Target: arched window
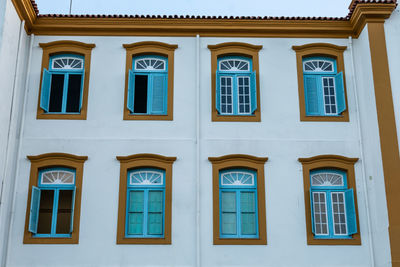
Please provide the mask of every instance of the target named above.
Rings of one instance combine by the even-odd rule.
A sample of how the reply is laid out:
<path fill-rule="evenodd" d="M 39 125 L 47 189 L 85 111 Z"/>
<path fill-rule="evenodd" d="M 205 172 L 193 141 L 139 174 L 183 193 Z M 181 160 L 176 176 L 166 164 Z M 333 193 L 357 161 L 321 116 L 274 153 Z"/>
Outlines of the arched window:
<path fill-rule="evenodd" d="M 59 113 L 63 114 L 70 113 L 80 113 L 82 106 L 84 79 L 84 56 L 73 54 L 58 54 L 50 57 L 49 68 L 47 71 L 46 67 L 43 71 L 40 105 L 40 107 L 47 113 Z"/>
<path fill-rule="evenodd" d="M 252 71 L 252 60 L 244 57 L 222 57 L 218 59 L 218 67 L 216 77 L 217 81 L 216 92 L 216 107 L 220 115 L 252 115 L 257 108 L 256 89 L 256 78 L 255 71 Z"/>
<path fill-rule="evenodd" d="M 306 114 L 308 116 L 337 116 L 346 110 L 346 105 L 343 80 L 343 72 L 337 73 L 336 60 L 328 57 L 307 57 L 303 59 L 303 68 Z"/>
<path fill-rule="evenodd" d="M 147 55 L 145 56 L 133 57 L 133 63 L 132 70 L 129 70 L 128 95 L 127 106 L 131 113 L 131 114 L 142 115 L 167 115 L 168 91 L 168 59 L 164 57 L 152 55 Z"/>

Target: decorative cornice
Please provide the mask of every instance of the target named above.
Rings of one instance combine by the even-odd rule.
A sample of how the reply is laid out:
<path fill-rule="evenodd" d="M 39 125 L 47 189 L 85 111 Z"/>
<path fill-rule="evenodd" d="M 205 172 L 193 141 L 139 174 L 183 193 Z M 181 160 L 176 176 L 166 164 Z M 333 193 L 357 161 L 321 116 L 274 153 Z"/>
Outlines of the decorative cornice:
<path fill-rule="evenodd" d="M 223 163 L 231 161 L 236 161 L 238 160 L 243 161 L 247 161 L 259 164 L 264 164 L 268 159 L 268 157 L 258 157 L 249 155 L 241 154 L 229 154 L 231 155 L 226 155 L 219 157 L 209 157 L 208 160 L 214 164 Z"/>
<path fill-rule="evenodd" d="M 240 48 L 244 48 L 248 50 L 252 50 L 256 52 L 257 52 L 262 49 L 262 45 L 254 45 L 246 43 L 236 42 L 225 42 L 227 43 L 222 43 L 214 45 L 208 45 L 208 48 L 213 51 L 217 51 L 222 49 L 226 49 L 235 48 L 233 49 Z"/>
<path fill-rule="evenodd" d="M 95 47 L 95 44 L 89 44 L 81 42 L 76 41 L 64 40 L 59 40 L 61 41 L 56 41 L 45 43 L 39 43 L 39 45 L 41 48 L 45 48 L 63 46 L 78 47 L 86 49 L 91 49 Z"/>
<path fill-rule="evenodd" d="M 337 38 L 358 37 L 366 23 L 373 21 L 383 21 L 388 18 L 397 5 L 391 1 L 379 2 L 354 2 L 347 18 L 325 18 L 295 17 L 291 18 L 279 17 L 274 18 L 264 17 L 241 17 L 237 18 L 231 17 L 224 17 L 164 16 L 140 16 L 88 15 L 79 16 L 57 15 L 37 15 L 31 1 L 27 0 L 12 0 L 21 20 L 26 20 L 26 29 L 28 33 L 33 33 L 37 35 L 106 36 L 194 36 L 198 34 L 205 37 L 272 37 Z"/>
<path fill-rule="evenodd" d="M 119 156 L 115 157 L 122 163 L 125 163 L 137 160 L 152 160 L 170 163 L 174 162 L 178 158 L 174 157 L 168 157 L 160 155 L 154 154 L 150 154 L 144 153 L 142 154 L 137 154 L 126 156 Z"/>
<path fill-rule="evenodd" d="M 123 44 L 123 47 L 128 50 L 131 49 L 135 49 L 145 47 L 153 47 L 170 50 L 171 51 L 173 51 L 178 48 L 178 45 L 173 44 L 175 45 L 160 42 L 152 41 L 142 41 L 144 42 L 139 42 L 128 44 Z"/>
<path fill-rule="evenodd" d="M 79 162 L 83 162 L 87 160 L 89 158 L 86 156 L 79 156 L 71 154 L 63 153 L 48 153 L 39 155 L 31 156 L 27 156 L 28 159 L 32 162 L 38 162 L 47 160 L 52 159 L 61 159 Z"/>
<path fill-rule="evenodd" d="M 316 48 L 322 48 L 332 50 L 339 52 L 342 52 L 348 48 L 345 46 L 338 46 L 333 44 L 325 43 L 310 43 L 312 44 L 307 44 L 299 46 L 292 46 L 292 49 L 298 52 L 310 50 L 312 50 Z"/>
<path fill-rule="evenodd" d="M 322 161 L 334 161 L 349 164 L 353 164 L 355 163 L 360 159 L 356 158 L 350 158 L 338 155 L 333 155 L 327 154 L 329 155 L 321 155 L 308 158 L 300 158 L 297 160 L 303 164 L 310 164 Z"/>

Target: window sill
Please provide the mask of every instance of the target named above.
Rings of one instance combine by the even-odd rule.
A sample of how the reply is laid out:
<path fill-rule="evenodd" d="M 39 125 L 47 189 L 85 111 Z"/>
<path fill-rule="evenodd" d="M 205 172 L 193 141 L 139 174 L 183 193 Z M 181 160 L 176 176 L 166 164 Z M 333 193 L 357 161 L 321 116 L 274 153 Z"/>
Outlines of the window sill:
<path fill-rule="evenodd" d="M 313 116 L 301 115 L 300 120 L 301 121 L 318 121 L 337 122 L 349 122 L 349 118 L 348 113 L 346 110 L 344 113 L 343 111 L 343 115 L 335 116 L 330 115 L 324 116 Z"/>
<path fill-rule="evenodd" d="M 268 243 L 267 242 L 266 238 L 256 238 L 258 239 L 252 238 L 215 238 L 213 244 L 216 245 L 265 245 Z"/>
<path fill-rule="evenodd" d="M 71 237 L 67 238 L 68 237 L 34 237 L 33 234 L 29 233 L 29 234 L 24 236 L 23 244 L 79 244 L 79 241 L 77 235 L 73 233 Z"/>
<path fill-rule="evenodd" d="M 165 245 L 169 245 L 171 244 L 171 240 L 167 238 L 129 238 L 123 237 L 125 238 L 117 238 L 117 244 L 151 244 L 158 245 L 156 244 Z"/>
<path fill-rule="evenodd" d="M 145 114 L 141 115 L 135 114 L 131 114 L 128 110 L 128 112 L 125 111 L 123 119 L 126 120 L 162 120 L 171 121 L 173 120 L 173 116 L 171 115 L 149 115 Z"/>
<path fill-rule="evenodd" d="M 212 121 L 216 121 L 237 122 L 261 122 L 261 119 L 259 111 L 255 111 L 255 114 L 253 115 L 222 115 L 218 114 L 215 110 L 212 115 Z"/>
<path fill-rule="evenodd" d="M 36 119 L 46 119 L 65 120 L 86 120 L 86 112 L 76 113 L 62 113 L 64 114 L 58 113 L 46 113 L 42 111 L 40 112 L 38 111 Z"/>
<path fill-rule="evenodd" d="M 361 241 L 359 237 L 359 234 L 355 234 L 352 238 L 337 238 L 327 239 L 317 238 L 313 236 L 310 238 L 308 238 L 307 243 L 309 245 L 361 245 Z"/>

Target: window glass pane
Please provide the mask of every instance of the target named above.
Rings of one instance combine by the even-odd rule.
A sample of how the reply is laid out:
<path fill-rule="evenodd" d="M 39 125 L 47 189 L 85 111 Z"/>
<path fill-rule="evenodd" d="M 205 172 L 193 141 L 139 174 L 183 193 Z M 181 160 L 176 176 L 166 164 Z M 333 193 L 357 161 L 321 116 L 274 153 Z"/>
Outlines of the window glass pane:
<path fill-rule="evenodd" d="M 236 224 L 236 213 L 222 213 L 222 219 L 221 217 L 222 227 L 222 234 L 225 234 L 236 235 L 237 231 L 236 230 L 237 225 Z"/>
<path fill-rule="evenodd" d="M 164 232 L 162 230 L 163 222 L 163 217 L 162 213 L 149 213 L 148 216 L 148 234 L 151 235 L 160 235 Z"/>
<path fill-rule="evenodd" d="M 326 200 L 326 196 L 324 192 L 313 192 L 313 214 L 315 230 L 315 234 L 320 235 L 327 235 L 328 233 L 327 217 Z"/>
<path fill-rule="evenodd" d="M 70 74 L 69 77 L 68 86 L 67 103 L 66 112 L 79 112 L 80 105 L 81 89 L 82 78 L 82 74 Z"/>
<path fill-rule="evenodd" d="M 255 235 L 256 233 L 256 226 L 255 201 L 255 192 L 241 192 L 240 194 L 240 198 L 241 220 L 241 233 L 244 235 Z"/>
<path fill-rule="evenodd" d="M 345 206 L 344 201 L 344 193 L 342 192 L 333 192 L 331 193 L 332 205 L 332 211 L 333 217 L 334 231 L 335 235 L 345 235 L 347 234 L 346 227 Z"/>
<path fill-rule="evenodd" d="M 135 79 L 134 106 L 134 113 L 147 113 L 147 108 L 148 80 L 148 76 L 146 75 L 135 75 Z"/>
<path fill-rule="evenodd" d="M 241 216 L 241 234 L 244 235 L 255 235 L 257 234 L 256 229 L 256 217 L 254 213 L 242 213 Z"/>
<path fill-rule="evenodd" d="M 39 215 L 37 233 L 40 234 L 50 234 L 51 232 L 52 218 L 53 209 L 54 195 L 54 190 L 45 190 L 41 190 L 40 202 Z"/>
<path fill-rule="evenodd" d="M 142 191 L 132 191 L 130 192 L 129 205 L 129 212 L 143 212 L 144 210 L 144 192 Z"/>
<path fill-rule="evenodd" d="M 329 115 L 329 114 L 333 115 L 336 114 L 336 102 L 335 100 L 336 98 L 334 88 L 334 81 L 333 83 L 334 78 L 332 77 L 323 77 L 323 85 L 325 113 Z M 334 111 L 335 109 L 335 112 L 332 111 Z"/>
<path fill-rule="evenodd" d="M 64 85 L 64 75 L 62 74 L 52 74 L 51 77 L 51 84 L 50 97 L 49 108 L 49 112 L 61 112 L 62 110 L 63 91 Z"/>
<path fill-rule="evenodd" d="M 128 216 L 128 234 L 143 234 L 143 213 L 129 213 Z"/>
<path fill-rule="evenodd" d="M 238 82 L 239 100 L 239 104 L 238 102 L 239 108 L 239 113 L 244 114 L 249 113 L 250 109 L 250 84 L 249 86 L 250 77 L 238 77 Z"/>
<path fill-rule="evenodd" d="M 221 109 L 221 113 L 230 114 L 232 113 L 232 104 L 233 106 L 232 99 L 232 78 L 230 77 L 221 77 L 220 83 L 221 82 L 220 88 L 221 92 L 221 97 L 220 101 L 221 101 L 220 105 Z"/>
<path fill-rule="evenodd" d="M 72 201 L 73 191 L 71 190 L 60 190 L 59 193 L 58 207 L 57 216 L 57 220 L 56 233 L 61 234 L 68 234 L 70 231 L 71 219 L 72 205 Z"/>

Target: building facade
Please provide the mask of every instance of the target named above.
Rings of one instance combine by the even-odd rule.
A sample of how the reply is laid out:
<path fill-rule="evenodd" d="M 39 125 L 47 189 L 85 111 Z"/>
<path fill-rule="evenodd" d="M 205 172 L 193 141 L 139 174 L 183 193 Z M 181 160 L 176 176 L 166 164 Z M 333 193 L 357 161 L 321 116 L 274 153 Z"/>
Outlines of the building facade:
<path fill-rule="evenodd" d="M 400 266 L 400 218 L 398 210 L 400 183 L 399 134 L 395 129 L 400 127 L 400 59 L 399 37 L 400 15 L 395 1 L 352 1 L 346 18 L 252 18 L 40 15 L 33 0 L 0 0 L 0 13 L 0 75 L 1 79 L 0 146 L 1 193 L 0 222 L 1 266 Z"/>

